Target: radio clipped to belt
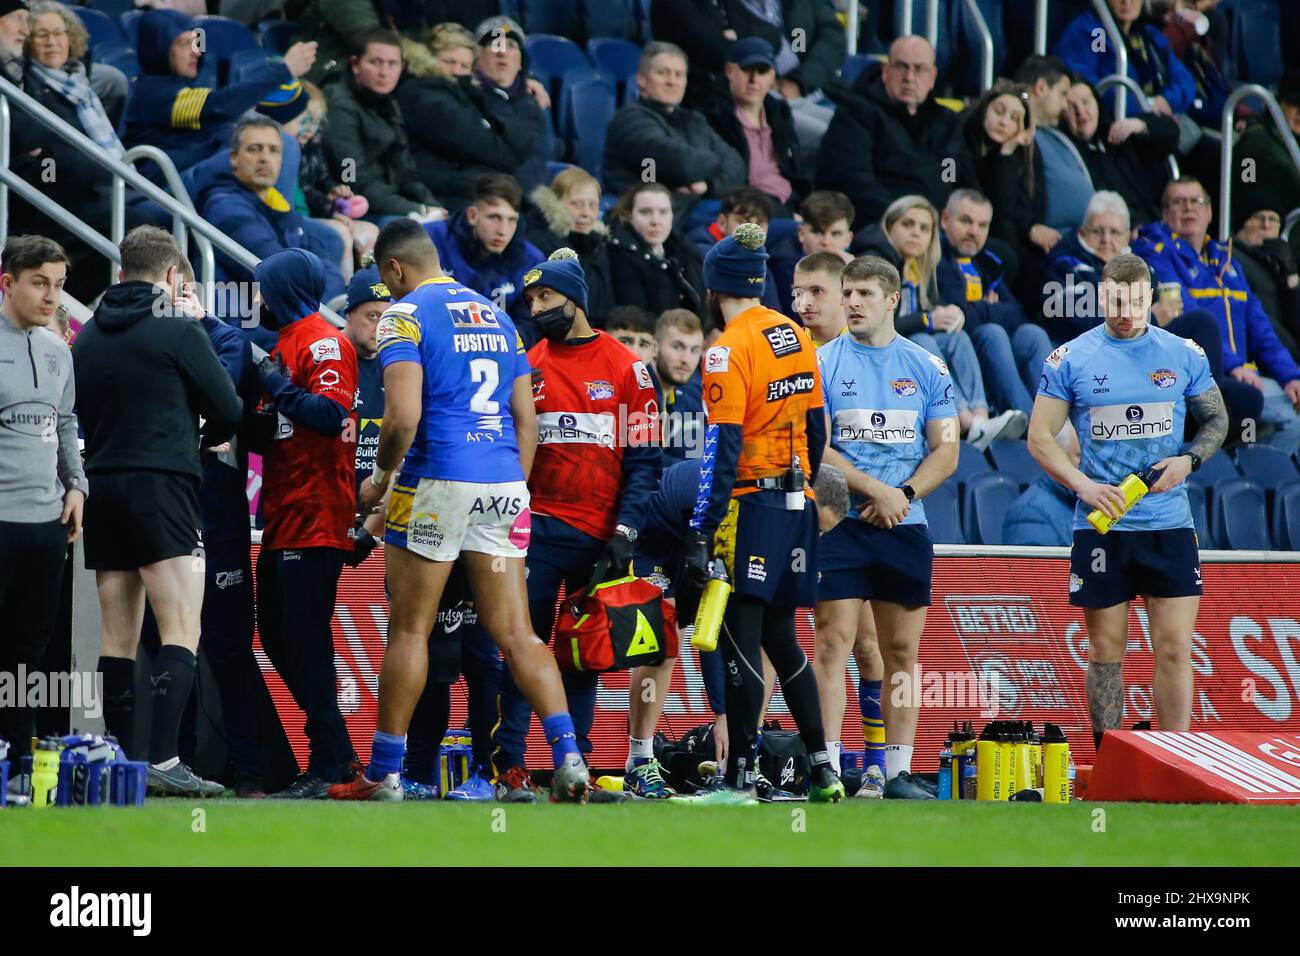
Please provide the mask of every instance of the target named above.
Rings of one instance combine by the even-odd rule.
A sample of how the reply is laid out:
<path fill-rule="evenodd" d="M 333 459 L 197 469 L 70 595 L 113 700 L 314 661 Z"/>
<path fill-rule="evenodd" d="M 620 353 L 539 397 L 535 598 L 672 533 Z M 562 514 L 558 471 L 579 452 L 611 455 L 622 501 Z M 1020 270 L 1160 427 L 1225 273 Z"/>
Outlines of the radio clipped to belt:
<path fill-rule="evenodd" d="M 791 465 L 783 480 L 783 490 L 785 494 L 785 508 L 789 511 L 802 511 L 805 506 L 805 478 L 799 457 L 794 450 L 794 425 L 790 423 L 790 433 Z"/>

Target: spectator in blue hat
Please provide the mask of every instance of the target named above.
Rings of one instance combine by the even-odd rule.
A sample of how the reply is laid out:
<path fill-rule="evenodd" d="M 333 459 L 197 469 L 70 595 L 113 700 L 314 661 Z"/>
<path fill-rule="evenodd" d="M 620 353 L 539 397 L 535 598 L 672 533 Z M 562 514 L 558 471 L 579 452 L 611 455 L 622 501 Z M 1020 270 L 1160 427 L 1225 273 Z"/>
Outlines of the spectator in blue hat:
<path fill-rule="evenodd" d="M 377 326 L 380 318 L 391 301 L 391 293 L 379 276 L 377 268 L 372 265 L 355 273 L 348 285 L 345 309 L 345 334 L 356 352 L 358 366 L 356 476 L 358 494 L 363 480 L 373 471 L 384 410 L 383 371 L 378 359 Z"/>

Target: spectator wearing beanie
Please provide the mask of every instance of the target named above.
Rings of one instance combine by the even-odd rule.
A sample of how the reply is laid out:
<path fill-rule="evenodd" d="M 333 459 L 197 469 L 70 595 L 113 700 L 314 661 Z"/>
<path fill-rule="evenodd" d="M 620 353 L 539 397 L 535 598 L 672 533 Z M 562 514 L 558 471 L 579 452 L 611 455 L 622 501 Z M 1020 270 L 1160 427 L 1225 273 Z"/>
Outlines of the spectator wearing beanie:
<path fill-rule="evenodd" d="M 594 328 L 603 329 L 608 312 L 614 305 L 614 291 L 610 271 L 608 244 L 609 228 L 600 218 L 601 185 L 591 174 L 579 167 L 573 166 L 560 171 L 547 186 L 539 186 L 530 193 L 528 238 L 545 256 L 564 246 L 570 248 L 579 254 L 589 289 L 588 318 Z"/>
<path fill-rule="evenodd" d="M 1259 117 L 1249 124 L 1237 143 L 1233 158 L 1241 169 L 1248 160 L 1254 171 L 1254 184 L 1235 183 L 1233 193 L 1234 203 L 1244 202 L 1247 196 L 1256 189 L 1264 189 L 1273 194 L 1273 201 L 1287 212 L 1300 206 L 1300 173 L 1295 167 L 1279 132 L 1266 111 L 1261 111 Z M 1278 84 L 1277 99 L 1292 134 L 1300 138 L 1300 70 L 1288 70 Z"/>
<path fill-rule="evenodd" d="M 1293 251 L 1280 234 L 1286 214 L 1284 207 L 1267 191 L 1257 189 L 1250 192 L 1237 206 L 1233 256 L 1272 324 L 1273 330 L 1292 356 L 1298 357 L 1297 344 L 1300 340 L 1300 277 Z"/>
<path fill-rule="evenodd" d="M 455 213 L 472 201 L 476 178 L 490 172 L 536 177 L 542 149 L 547 140 L 547 117 L 528 95 L 512 102 L 509 96 L 488 88 L 472 74 L 474 57 L 482 51 L 473 34 L 455 25 L 440 25 L 431 36 L 431 59 L 410 64 L 396 91 L 405 116 L 437 118 L 436 122 L 417 122 L 410 127 L 412 154 L 422 181 Z"/>
<path fill-rule="evenodd" d="M 227 147 L 231 130 L 239 117 L 279 89 L 292 84 L 310 68 L 316 57 L 315 42 L 295 43 L 282 58 L 271 59 L 250 70 L 242 81 L 219 88 L 197 85 L 205 54 L 196 48 L 195 20 L 176 11 L 156 10 L 143 13 L 139 20 L 138 51 L 141 73 L 134 84 L 125 119 L 124 143 L 129 147 L 144 143 L 162 148 L 182 172 Z M 162 176 L 153 163 L 143 166 L 146 175 Z"/>

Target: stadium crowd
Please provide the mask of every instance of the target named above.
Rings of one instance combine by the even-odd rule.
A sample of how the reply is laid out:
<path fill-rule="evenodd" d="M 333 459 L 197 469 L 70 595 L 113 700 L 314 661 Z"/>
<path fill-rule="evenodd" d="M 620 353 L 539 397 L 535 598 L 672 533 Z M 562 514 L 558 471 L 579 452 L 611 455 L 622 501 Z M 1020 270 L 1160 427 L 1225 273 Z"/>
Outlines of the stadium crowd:
<path fill-rule="evenodd" d="M 131 20 L 138 76 L 95 61 L 80 9 L 49 0 L 0 0 L 0 64 L 4 76 L 115 158 L 137 144 L 160 148 L 176 166 L 200 214 L 262 261 L 253 271 L 219 253 L 216 277 L 248 291 L 207 314 L 187 254 L 168 237 L 169 213 L 130 189 L 118 283 L 99 253 L 11 192 L 3 287 L 6 337 L 21 331 L 48 354 L 31 367 L 65 382 L 57 397 L 41 381 L 10 399 L 54 407 L 57 460 L 0 493 L 4 554 L 41 553 L 0 595 L 4 609 L 40 605 L 0 661 L 37 663 L 58 605 L 49 584 L 86 508 L 86 563 L 99 572 L 107 724 L 131 753 L 147 754 L 162 792 L 220 793 L 222 786 L 198 778 L 182 727 L 200 642 L 221 694 L 230 757 L 224 781 L 243 796 L 262 794 L 252 627 L 306 715 L 311 762 L 281 797 L 315 798 L 362 778 L 337 702 L 330 622 L 342 566 L 359 564 L 394 527 L 392 495 L 421 493 L 382 486 L 383 422 L 420 415 L 395 404 L 381 349 L 421 345 L 416 321 L 385 309 L 422 286 L 394 276 L 442 276 L 478 296 L 449 309 L 458 327 L 488 328 L 500 312 L 518 332 L 519 376 L 531 378 L 529 411 L 542 435 L 526 489 L 533 505 L 526 606 L 543 641 L 561 588 L 578 589 L 602 566 L 673 577 L 697 533 L 721 522 L 689 513 L 719 404 L 705 392 L 754 343 L 733 341 L 726 322 L 752 299 L 830 359 L 882 290 L 898 335 L 908 343 L 906 387 L 932 403 L 900 489 L 855 480 L 861 462 L 832 453 L 816 482 L 826 531 L 852 509 L 920 555 L 930 547 L 919 500 L 952 474 L 959 438 L 980 451 L 1026 436 L 1050 355 L 1103 322 L 1103 273 L 1140 255 L 1160 289 L 1151 325 L 1197 343 L 1228 410 L 1227 445 L 1267 443 L 1289 456 L 1300 450 L 1300 270 L 1280 227 L 1300 195 L 1300 178 L 1268 120 L 1250 117 L 1237 149 L 1261 168 L 1254 186 L 1236 190 L 1230 242 L 1212 236 L 1219 111 L 1228 92 L 1215 0 L 1107 0 L 1150 110 L 1114 119 L 1114 93 L 1096 85 L 1114 71 L 1114 52 L 1093 42 L 1100 20 L 1082 11 L 1047 56 L 1030 55 L 969 104 L 938 95 L 936 51 L 923 36 L 900 36 L 854 77 L 841 75 L 846 29 L 830 0 L 653 0 L 651 30 L 597 155 L 567 165 L 557 78 L 533 70 L 525 28 L 495 1 L 370 0 L 289 4 L 299 26 L 280 56 L 210 64 L 201 2 L 156 2 Z M 429 797 L 454 680 L 466 675 L 476 755 L 461 799 L 534 799 L 522 748 L 532 710 L 540 715 L 557 763 L 590 750 L 596 675 L 563 675 L 569 718 L 554 707 L 556 688 L 514 668 L 524 644 L 463 622 L 484 614 L 459 563 L 444 591 L 424 682 L 382 715 L 371 761 L 399 754 L 407 796 Z M 859 656 L 861 714 L 881 794 L 915 796 L 925 785 L 909 775 L 915 717 L 881 705 L 882 680 L 913 665 L 925 611 L 926 581 L 893 579 L 881 627 L 849 588 L 823 620 L 836 649 L 805 672 L 779 621 L 754 611 L 755 646 L 735 650 L 759 683 L 733 691 L 719 659 L 708 664 L 719 764 L 759 745 L 753 731 L 777 673 L 814 763 L 837 771 L 841 700 L 825 699 L 851 652 Z M 13 124 L 12 170 L 100 231 L 109 232 L 111 176 L 77 149 L 23 120 Z M 1074 495 L 1057 473 L 1036 478 L 1009 509 L 1002 544 L 1068 544 Z M 601 415 L 633 408 L 653 423 L 613 455 L 563 450 L 570 407 Z M 627 789 L 640 797 L 664 794 L 652 743 L 663 700 L 630 712 Z M 61 288 L 96 310 L 67 353 L 32 330 L 53 321 Z M 134 661 L 141 635 L 156 644 L 150 730 L 144 741 L 133 731 Z M 263 455 L 262 546 L 253 575 L 245 481 L 250 450 Z M 817 473 L 821 400 L 813 403 L 793 471 Z M 773 494 L 746 434 L 734 485 Z M 225 0 L 219 12 L 254 27 L 282 5 Z M 1292 129 L 1300 132 L 1300 73 L 1286 73 L 1277 93 Z M 207 586 L 187 574 L 193 527 L 201 527 Z M 513 372 L 474 410 L 513 410 Z M 773 586 L 752 601 L 813 603 L 809 592 Z M 671 661 L 634 671 L 634 680 L 671 680 Z M 1077 464 L 1080 440 L 1063 417 L 1059 442 Z M 40 520 L 41 541 L 14 538 L 15 526 Z M 85 470 L 69 446 L 78 420 L 85 439 Z M 327 302 L 346 318 L 338 330 L 319 314 Z M 928 425 L 951 418 L 957 429 L 941 441 Z M 30 732 L 1 725 L 20 753 Z M 387 491 L 389 519 L 372 509 Z"/>

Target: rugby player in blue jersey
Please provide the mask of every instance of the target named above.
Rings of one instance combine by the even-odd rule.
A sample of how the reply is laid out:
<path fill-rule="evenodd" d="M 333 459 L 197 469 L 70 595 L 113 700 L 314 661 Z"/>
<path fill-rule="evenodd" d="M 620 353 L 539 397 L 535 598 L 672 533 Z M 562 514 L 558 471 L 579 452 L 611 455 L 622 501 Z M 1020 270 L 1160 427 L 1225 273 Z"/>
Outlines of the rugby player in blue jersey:
<path fill-rule="evenodd" d="M 399 776 L 409 722 L 427 680 L 429 634 L 434 625 L 442 591 L 457 559 L 466 571 L 481 623 L 500 647 L 516 683 L 541 718 L 555 765 L 552 800 L 586 801 L 590 776 L 578 748 L 557 665 L 531 627 L 524 583 L 524 564 L 531 527 L 527 478 L 538 442 L 530 370 L 522 343 L 510 319 L 480 295 L 443 274 L 434 245 L 419 222 L 401 219 L 383 227 L 374 249 L 381 279 L 399 300 L 385 312 L 377 328 L 379 356 L 383 365 L 386 405 L 374 470 L 361 487 L 362 509 L 374 509 L 392 482 L 386 518 L 385 557 L 391 608 L 387 647 L 380 677 L 379 713 L 370 762 L 364 774 L 329 789 L 332 799 L 402 800 Z"/>
<path fill-rule="evenodd" d="M 1096 745 L 1105 730 L 1121 727 L 1125 695 L 1121 665 L 1128 640 L 1130 601 L 1141 594 L 1146 608 L 1155 657 L 1153 688 L 1160 729 L 1187 731 L 1194 697 L 1190 649 L 1202 588 L 1197 539 L 1183 481 L 1219 448 L 1228 432 L 1228 413 L 1201 346 L 1150 323 L 1151 275 L 1145 261 L 1134 255 L 1121 253 L 1104 266 L 1099 294 L 1105 322 L 1057 348 L 1047 358 L 1029 429 L 1029 450 L 1047 473 L 1077 495 L 1069 588 L 1070 604 L 1083 607 L 1090 648 L 1086 687 Z M 1125 513 L 1126 498 L 1118 486 L 1126 476 L 1152 469 L 1160 473 L 1149 492 Z M 1083 454 L 1076 468 L 1054 439 L 1069 418 L 1078 434 Z M 1120 519 L 1104 536 L 1092 527 L 1086 517 L 1095 509 Z M 1187 408 L 1201 424 L 1189 447 L 1181 450 Z"/>
<path fill-rule="evenodd" d="M 823 536 L 820 546 L 816 628 L 817 656 L 825 660 L 825 670 L 841 674 L 853 647 L 864 601 L 871 600 L 885 675 L 882 704 L 885 726 L 885 798 L 932 799 L 931 790 L 910 772 L 920 701 L 915 689 L 919 644 L 931 598 L 933 551 L 921 500 L 951 475 L 958 461 L 959 430 L 951 377 L 943 360 L 896 333 L 894 319 L 900 298 L 901 276 L 889 262 L 876 257 L 861 257 L 846 265 L 841 281 L 849 335 L 838 336 L 818 350 L 831 445 L 824 460 L 844 473 L 853 500 L 849 517 Z M 882 795 L 878 781 L 865 778 L 865 795 Z"/>

